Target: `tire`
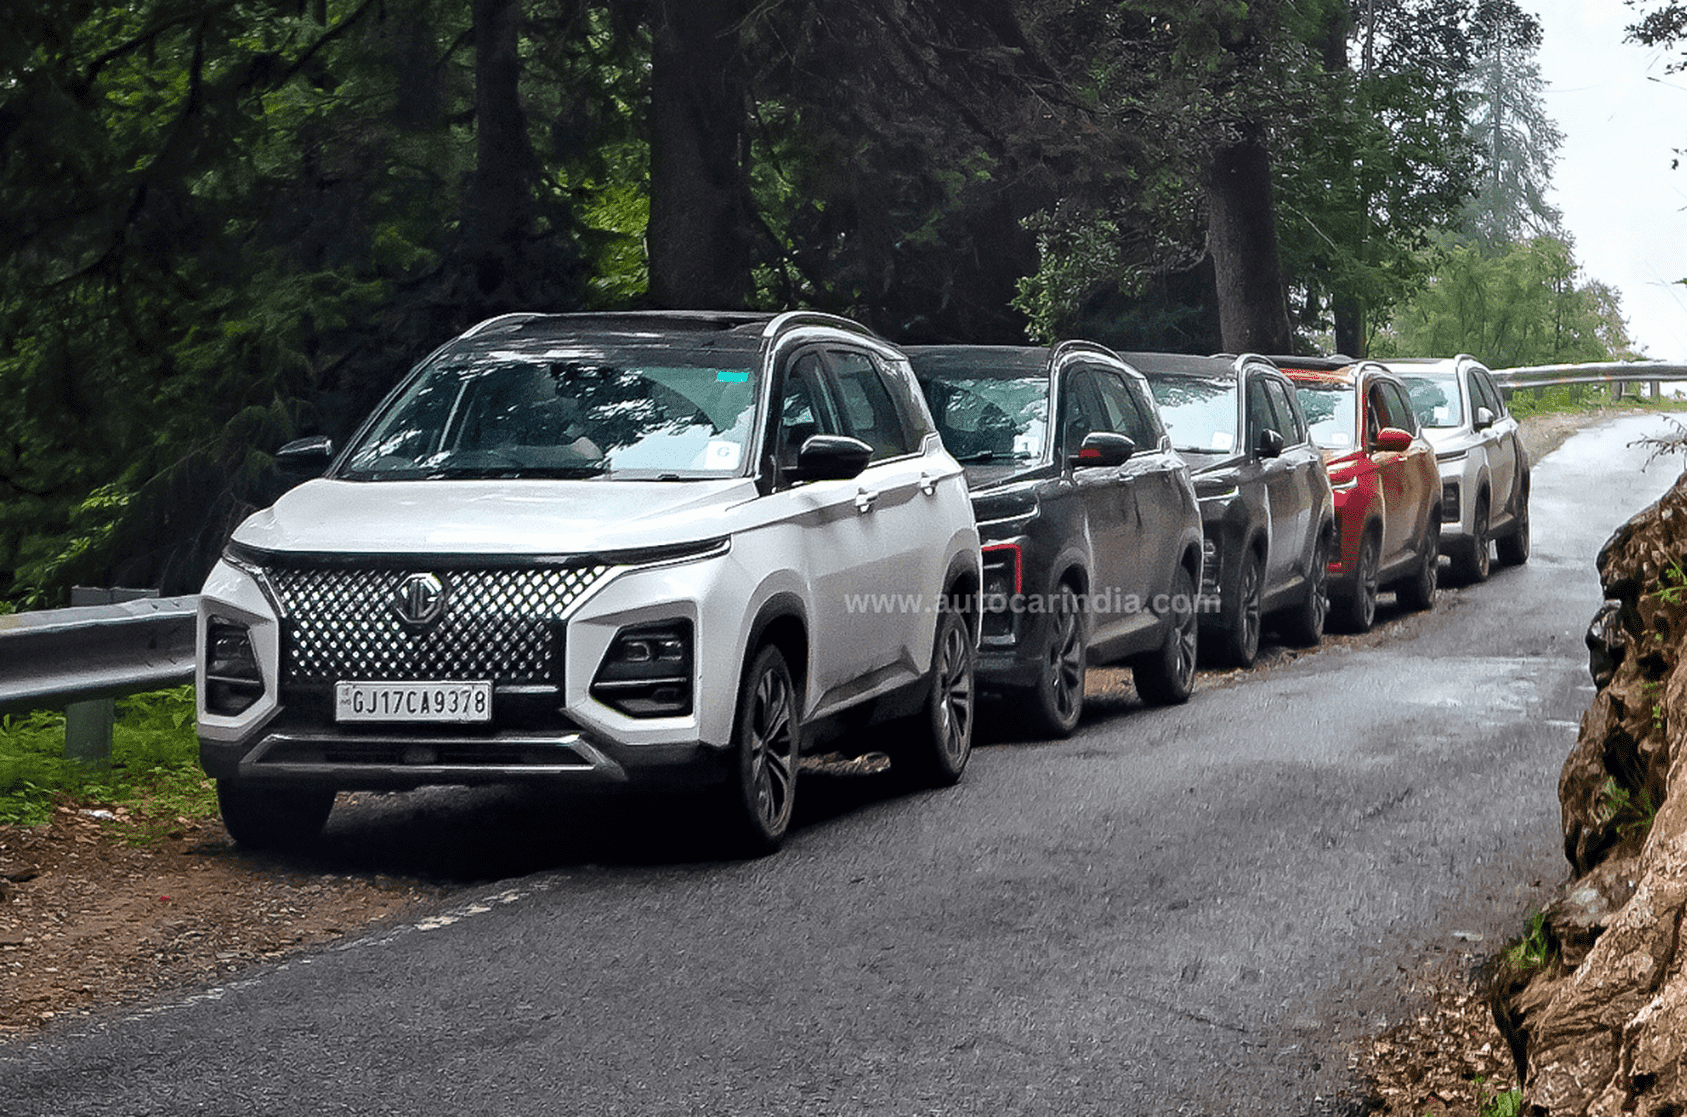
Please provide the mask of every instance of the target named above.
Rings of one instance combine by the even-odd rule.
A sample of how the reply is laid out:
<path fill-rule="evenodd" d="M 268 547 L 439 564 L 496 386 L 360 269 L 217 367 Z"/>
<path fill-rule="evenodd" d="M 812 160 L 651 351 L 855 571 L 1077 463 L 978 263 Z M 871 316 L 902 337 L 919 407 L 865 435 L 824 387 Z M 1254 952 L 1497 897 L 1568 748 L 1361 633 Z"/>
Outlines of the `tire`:
<path fill-rule="evenodd" d="M 1525 488 L 1514 519 L 1514 531 L 1506 536 L 1499 538 L 1495 541 L 1496 557 L 1501 564 L 1508 566 L 1524 565 L 1528 560 L 1531 548 L 1530 539 L 1529 508 L 1528 492 Z"/>
<path fill-rule="evenodd" d="M 1315 546 L 1308 576 L 1309 583 L 1305 597 L 1286 617 L 1281 627 L 1284 636 L 1293 644 L 1305 647 L 1316 646 L 1321 642 L 1329 616 L 1328 579 L 1328 559 L 1330 544 L 1330 536 L 1327 530 L 1321 533 Z"/>
<path fill-rule="evenodd" d="M 1224 601 L 1226 619 L 1221 647 L 1224 662 L 1234 667 L 1245 668 L 1253 666 L 1258 654 L 1262 629 L 1263 561 L 1251 547 L 1243 552 L 1233 593 Z"/>
<path fill-rule="evenodd" d="M 962 614 L 950 610 L 939 614 L 925 709 L 914 717 L 899 756 L 919 784 L 928 787 L 951 786 L 959 781 L 970 757 L 976 710 L 976 650 L 973 636 Z"/>
<path fill-rule="evenodd" d="M 1378 595 L 1380 591 L 1380 545 L 1378 531 L 1367 528 L 1361 542 L 1355 566 L 1355 576 L 1353 590 L 1332 608 L 1332 618 L 1343 631 L 1354 633 L 1369 632 L 1375 622 Z"/>
<path fill-rule="evenodd" d="M 1489 513 L 1489 498 L 1485 494 L 1478 499 L 1474 509 L 1472 538 L 1467 542 L 1461 552 L 1455 556 L 1454 573 L 1462 583 L 1471 584 L 1486 582 L 1491 572 Z"/>
<path fill-rule="evenodd" d="M 1425 538 L 1418 568 L 1411 577 L 1400 584 L 1397 589 L 1397 600 L 1404 608 L 1415 611 L 1424 611 L 1433 607 L 1439 587 L 1439 547 L 1440 525 L 1438 512 L 1433 512 L 1426 527 Z"/>
<path fill-rule="evenodd" d="M 217 796 L 223 823 L 236 843 L 253 849 L 293 851 L 307 847 L 319 837 L 333 806 L 336 793 L 331 789 L 281 785 L 231 778 L 217 779 Z"/>
<path fill-rule="evenodd" d="M 801 749 L 800 694 L 780 648 L 769 644 L 759 649 L 741 680 L 734 722 L 734 778 L 728 780 L 726 810 L 728 821 L 744 852 L 757 856 L 775 852 L 782 844 L 792 820 Z"/>
<path fill-rule="evenodd" d="M 1083 709 L 1087 650 L 1082 611 L 1076 592 L 1064 582 L 1059 588 L 1050 618 L 1048 642 L 1039 657 L 1037 683 L 1032 689 L 1028 710 L 1031 730 L 1038 734 L 1059 738 L 1069 736 L 1079 723 Z"/>
<path fill-rule="evenodd" d="M 1175 705 L 1187 701 L 1193 690 L 1198 650 L 1198 618 L 1194 606 L 1196 587 L 1188 570 L 1180 566 L 1172 588 L 1172 621 L 1162 648 L 1132 662 L 1134 684 L 1139 694 L 1145 702 L 1155 705 Z"/>

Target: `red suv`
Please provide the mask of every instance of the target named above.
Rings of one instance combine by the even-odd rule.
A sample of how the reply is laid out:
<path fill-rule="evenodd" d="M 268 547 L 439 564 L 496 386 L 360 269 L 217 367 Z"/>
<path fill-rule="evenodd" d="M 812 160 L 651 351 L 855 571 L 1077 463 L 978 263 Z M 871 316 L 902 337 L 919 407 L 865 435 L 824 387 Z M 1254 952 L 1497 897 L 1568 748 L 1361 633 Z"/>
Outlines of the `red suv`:
<path fill-rule="evenodd" d="M 1279 364 L 1294 384 L 1316 445 L 1323 453 L 1334 493 L 1339 543 L 1328 569 L 1332 624 L 1351 632 L 1365 632 L 1373 626 L 1380 589 L 1393 584 L 1400 604 L 1416 611 L 1432 607 L 1438 586 L 1441 487 L 1434 449 L 1421 433 L 1405 385 L 1379 363 L 1338 358 L 1277 358 Z"/>

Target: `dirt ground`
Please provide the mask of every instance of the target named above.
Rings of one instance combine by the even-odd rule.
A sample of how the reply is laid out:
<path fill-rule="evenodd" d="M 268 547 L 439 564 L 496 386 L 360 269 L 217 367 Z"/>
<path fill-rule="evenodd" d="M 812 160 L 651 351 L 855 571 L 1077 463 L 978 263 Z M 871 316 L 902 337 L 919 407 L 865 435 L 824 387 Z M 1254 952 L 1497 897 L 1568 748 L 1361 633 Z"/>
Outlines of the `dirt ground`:
<path fill-rule="evenodd" d="M 411 879 L 327 874 L 236 849 L 218 821 L 181 820 L 163 841 L 148 848 L 122 844 L 118 819 L 103 819 L 85 809 L 60 807 L 47 827 L 0 826 L 0 1032 L 31 1030 L 63 1015 L 89 1014 L 171 989 L 212 983 L 219 975 L 321 944 L 424 905 L 441 890 Z"/>
<path fill-rule="evenodd" d="M 278 859 L 237 849 L 219 823 L 180 819 L 162 842 L 145 848 L 121 843 L 122 820 L 81 808 L 61 807 L 44 829 L 0 825 L 0 1034 L 31 1032 L 62 1016 L 96 1014 L 180 989 L 201 987 L 255 963 L 279 959 L 427 909 L 445 895 L 449 886 L 413 877 L 325 871 L 307 861 Z M 1483 1098 L 1516 1085 L 1510 1060 L 1468 969 L 1401 974 L 1424 997 L 1424 1014 L 1361 1043 L 1350 1056 L 1354 1071 L 1371 1083 L 1370 1111 L 1391 1115 L 1476 1114 Z M 1535 461 L 1590 419 L 1581 414 L 1531 418 L 1524 428 Z"/>

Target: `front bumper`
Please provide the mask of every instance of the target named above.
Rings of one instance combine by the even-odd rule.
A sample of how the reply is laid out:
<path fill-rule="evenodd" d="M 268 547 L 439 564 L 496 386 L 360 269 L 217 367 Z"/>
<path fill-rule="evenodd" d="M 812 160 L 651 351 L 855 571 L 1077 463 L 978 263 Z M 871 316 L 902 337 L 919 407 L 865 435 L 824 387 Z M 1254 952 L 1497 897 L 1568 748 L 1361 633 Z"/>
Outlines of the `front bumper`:
<path fill-rule="evenodd" d="M 336 731 L 278 729 L 263 733 L 255 743 L 201 740 L 201 763 L 211 777 L 317 785 L 349 790 L 400 790 L 438 784 L 561 783 L 580 787 L 687 786 L 724 781 L 728 772 L 721 751 L 697 743 L 628 747 L 593 740 L 580 732 L 537 734 L 503 730 L 477 735 L 427 735 L 408 729 L 352 735 Z"/>
<path fill-rule="evenodd" d="M 693 786 L 725 778 L 737 684 L 737 656 L 699 654 L 704 647 L 741 647 L 745 610 L 744 579 L 725 551 L 686 561 L 608 569 L 589 588 L 551 614 L 546 658 L 498 637 L 491 659 L 450 644 L 450 666 L 436 680 L 485 678 L 520 661 L 532 668 L 527 676 L 491 678 L 493 721 L 474 724 L 337 721 L 333 682 L 435 677 L 385 646 L 369 662 L 390 665 L 394 675 L 355 673 L 338 664 L 312 674 L 310 651 L 286 645 L 300 626 L 264 569 L 223 562 L 214 570 L 200 599 L 200 647 L 212 622 L 245 630 L 262 683 L 260 696 L 243 710 L 208 708 L 207 654 L 198 666 L 200 754 L 203 766 L 212 777 L 358 789 L 406 789 L 430 784 L 557 783 L 578 787 Z M 694 633 L 691 698 L 680 713 L 637 717 L 605 703 L 594 684 L 611 646 L 626 632 L 679 619 Z M 346 643 L 375 640 L 365 628 L 345 633 Z M 491 609 L 496 622 L 508 620 L 507 610 Z"/>

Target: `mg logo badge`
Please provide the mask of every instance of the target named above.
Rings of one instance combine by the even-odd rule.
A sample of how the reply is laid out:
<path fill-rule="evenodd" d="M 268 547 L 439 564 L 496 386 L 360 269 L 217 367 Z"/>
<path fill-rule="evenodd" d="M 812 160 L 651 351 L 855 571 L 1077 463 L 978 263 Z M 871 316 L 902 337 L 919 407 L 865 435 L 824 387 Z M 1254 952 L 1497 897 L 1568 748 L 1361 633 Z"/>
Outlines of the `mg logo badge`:
<path fill-rule="evenodd" d="M 394 596 L 394 610 L 400 620 L 413 627 L 423 627 L 433 624 L 443 615 L 448 595 L 446 586 L 436 575 L 429 573 L 416 573 L 408 576 L 399 584 Z"/>

